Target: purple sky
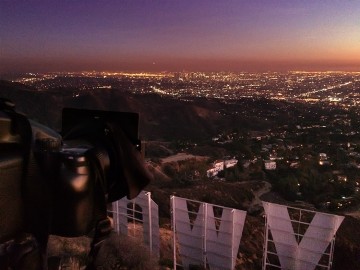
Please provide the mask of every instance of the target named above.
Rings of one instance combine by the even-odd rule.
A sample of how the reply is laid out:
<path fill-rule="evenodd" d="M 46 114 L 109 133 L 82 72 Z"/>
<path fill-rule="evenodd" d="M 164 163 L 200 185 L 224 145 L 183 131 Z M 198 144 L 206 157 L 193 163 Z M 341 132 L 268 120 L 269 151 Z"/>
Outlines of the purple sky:
<path fill-rule="evenodd" d="M 221 0 L 150 0 L 146 1 L 126 0 L 22 0 L 0 0 L 0 72 L 25 71 L 31 72 L 42 71 L 71 71 L 94 70 L 119 71 L 209 71 L 325 70 L 349 70 L 360 71 L 360 0 L 236 0 L 231 1 Z"/>

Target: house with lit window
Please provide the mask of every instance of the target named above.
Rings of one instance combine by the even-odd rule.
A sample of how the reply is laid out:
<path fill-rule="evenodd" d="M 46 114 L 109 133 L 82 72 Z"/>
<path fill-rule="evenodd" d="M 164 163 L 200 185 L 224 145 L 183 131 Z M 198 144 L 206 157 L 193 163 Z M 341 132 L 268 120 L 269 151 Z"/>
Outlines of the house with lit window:
<path fill-rule="evenodd" d="M 276 167 L 276 161 L 270 160 L 265 160 L 264 162 L 265 170 L 276 170 L 277 165 Z"/>
<path fill-rule="evenodd" d="M 213 167 L 208 170 L 207 171 L 207 177 L 212 177 L 216 176 L 219 172 L 224 170 L 226 168 L 234 167 L 238 162 L 238 160 L 234 158 L 230 159 L 229 159 L 221 161 L 218 160 L 213 163 Z"/>

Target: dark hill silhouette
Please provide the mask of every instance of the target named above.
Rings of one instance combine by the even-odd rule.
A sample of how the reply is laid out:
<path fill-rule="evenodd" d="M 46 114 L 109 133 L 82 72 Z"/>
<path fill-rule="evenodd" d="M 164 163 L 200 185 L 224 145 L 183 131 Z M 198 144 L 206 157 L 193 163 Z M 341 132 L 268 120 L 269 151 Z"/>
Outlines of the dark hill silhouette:
<path fill-rule="evenodd" d="M 289 115 L 286 103 L 274 101 L 270 102 L 264 99 L 255 99 L 250 98 L 234 101 L 230 103 L 221 100 L 189 97 L 186 101 L 154 94 L 135 94 L 119 89 L 80 90 L 72 88 L 59 88 L 43 91 L 17 83 L 5 81 L 0 81 L 0 96 L 8 98 L 14 101 L 18 110 L 24 113 L 29 117 L 57 130 L 61 129 L 61 108 L 68 107 L 120 111 L 140 112 L 140 134 L 143 138 L 153 140 L 162 139 L 166 140 L 187 139 L 205 140 L 225 129 L 233 128 L 255 130 L 264 130 L 272 127 L 274 122 L 278 123 L 291 123 L 291 115 Z M 265 120 L 263 114 L 268 115 Z"/>
<path fill-rule="evenodd" d="M 0 96 L 4 98 L 8 98 L 14 102 L 17 110 L 25 114 L 30 118 L 50 127 L 58 129 L 60 125 L 61 106 L 63 99 L 63 97 L 57 93 L 51 93 L 40 91 L 34 88 L 26 86 L 22 84 L 17 83 L 13 83 L 5 81 L 0 81 Z"/>
<path fill-rule="evenodd" d="M 21 84 L 4 81 L 0 81 L 0 95 L 15 102 L 17 109 L 25 114 L 30 118 L 38 121 L 57 130 L 61 129 L 61 108 L 68 107 L 105 110 L 122 111 L 130 111 L 140 113 L 140 133 L 142 137 L 154 139 L 201 138 L 215 133 L 218 128 L 222 126 L 222 116 L 216 112 L 216 108 L 220 106 L 213 103 L 207 103 L 202 100 L 191 102 L 183 102 L 169 98 L 163 98 L 157 95 L 137 95 L 119 90 L 95 90 L 84 93 L 70 89 L 57 89 L 49 91 L 41 91 Z"/>

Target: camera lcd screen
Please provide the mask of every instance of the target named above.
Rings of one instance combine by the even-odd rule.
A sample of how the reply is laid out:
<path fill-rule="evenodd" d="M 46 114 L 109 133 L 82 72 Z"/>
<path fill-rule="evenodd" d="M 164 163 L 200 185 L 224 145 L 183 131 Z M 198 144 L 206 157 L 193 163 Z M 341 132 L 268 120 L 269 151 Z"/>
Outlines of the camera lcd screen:
<path fill-rule="evenodd" d="M 139 116 L 139 113 L 125 112 L 105 111 L 97 110 L 77 109 L 73 108 L 64 108 L 62 112 L 62 134 L 65 134 L 69 131 L 74 127 L 82 124 L 89 121 L 95 120 L 99 120 L 105 122 L 111 122 L 116 124 L 121 127 L 124 132 L 130 141 L 134 144 L 139 144 L 138 132 Z"/>

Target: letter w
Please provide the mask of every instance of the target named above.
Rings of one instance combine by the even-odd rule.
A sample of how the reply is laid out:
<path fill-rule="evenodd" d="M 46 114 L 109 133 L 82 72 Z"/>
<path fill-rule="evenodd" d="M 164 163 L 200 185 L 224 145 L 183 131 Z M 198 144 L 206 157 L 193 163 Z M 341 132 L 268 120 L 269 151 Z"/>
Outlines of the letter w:
<path fill-rule="evenodd" d="M 311 270 L 315 269 L 320 260 L 336 233 L 344 218 L 345 217 L 316 212 L 308 228 L 299 244 L 297 243 L 288 210 L 286 206 L 262 202 L 267 216 L 267 220 L 273 239 L 278 257 L 282 268 L 298 270 Z"/>

